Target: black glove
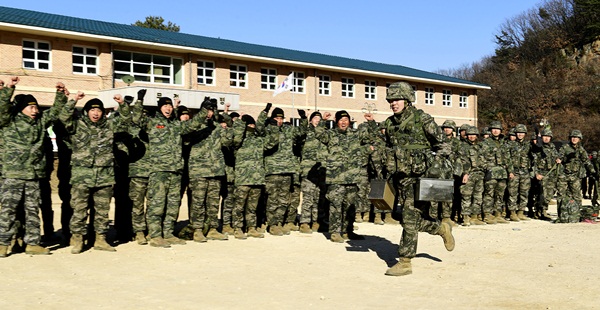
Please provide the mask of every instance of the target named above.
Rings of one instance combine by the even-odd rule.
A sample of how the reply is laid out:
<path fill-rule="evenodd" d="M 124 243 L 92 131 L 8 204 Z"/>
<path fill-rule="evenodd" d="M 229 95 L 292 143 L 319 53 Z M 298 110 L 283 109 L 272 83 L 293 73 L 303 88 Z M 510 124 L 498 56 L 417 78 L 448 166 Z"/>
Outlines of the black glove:
<path fill-rule="evenodd" d="M 133 102 L 134 98 L 131 96 L 125 96 L 124 98 L 124 102 L 128 105 L 129 105 Z"/>
<path fill-rule="evenodd" d="M 273 118 L 269 118 L 267 121 L 268 124 L 270 125 L 277 126 L 278 123 L 276 122 L 278 121 Z"/>
<path fill-rule="evenodd" d="M 267 104 L 264 110 L 262 111 L 265 111 L 268 115 L 268 113 L 270 110 L 272 106 L 272 103 L 267 103 Z"/>
<path fill-rule="evenodd" d="M 146 89 L 142 89 L 138 91 L 137 95 L 137 99 L 139 100 L 143 100 L 145 95 L 147 91 Z"/>
<path fill-rule="evenodd" d="M 298 113 L 301 119 L 307 119 L 306 112 L 304 110 L 300 109 L 298 109 Z"/>

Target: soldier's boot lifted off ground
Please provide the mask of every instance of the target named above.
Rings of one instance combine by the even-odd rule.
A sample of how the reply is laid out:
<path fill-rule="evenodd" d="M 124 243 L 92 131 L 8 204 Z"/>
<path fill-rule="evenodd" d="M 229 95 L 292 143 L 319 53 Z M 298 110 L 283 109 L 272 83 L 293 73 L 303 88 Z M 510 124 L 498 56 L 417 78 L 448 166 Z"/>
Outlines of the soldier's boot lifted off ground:
<path fill-rule="evenodd" d="M 452 234 L 452 226 L 447 223 L 441 223 L 438 233 L 442 238 L 444 243 L 445 248 L 449 251 L 453 251 L 453 250 L 455 246 L 455 240 Z"/>

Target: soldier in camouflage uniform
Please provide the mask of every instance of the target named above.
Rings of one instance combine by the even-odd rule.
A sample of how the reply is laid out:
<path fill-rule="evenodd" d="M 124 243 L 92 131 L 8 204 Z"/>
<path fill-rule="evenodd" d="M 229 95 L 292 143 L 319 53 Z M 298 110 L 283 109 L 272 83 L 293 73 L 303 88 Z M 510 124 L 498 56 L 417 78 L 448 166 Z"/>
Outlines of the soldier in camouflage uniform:
<path fill-rule="evenodd" d="M 484 161 L 480 147 L 478 143 L 478 137 L 479 133 L 476 127 L 471 127 L 466 130 L 467 138 L 467 142 L 461 144 L 459 151 L 462 165 L 462 173 L 460 191 L 460 195 L 462 198 L 462 203 L 463 226 L 478 225 L 482 225 L 486 223 L 479 220 L 477 215 L 482 213 L 482 198 L 484 187 Z"/>
<path fill-rule="evenodd" d="M 176 221 L 178 217 L 181 199 L 180 193 L 181 183 L 181 175 L 183 167 L 182 148 L 182 136 L 200 129 L 206 120 L 207 110 L 203 109 L 190 121 L 182 122 L 175 117 L 172 99 L 162 96 L 158 101 L 158 111 L 155 116 L 143 115 L 143 104 L 138 100 L 133 110 L 133 123 L 139 126 L 147 132 L 149 139 L 147 153 L 151 161 L 149 173 L 146 218 L 151 246 L 160 247 L 169 247 L 174 244 L 185 244 L 185 241 L 180 239 L 173 235 Z"/>
<path fill-rule="evenodd" d="M 452 227 L 446 223 L 440 223 L 437 219 L 430 216 L 432 204 L 426 201 L 416 201 L 414 188 L 418 178 L 426 173 L 427 165 L 433 158 L 432 150 L 442 145 L 445 139 L 441 130 L 430 115 L 415 108 L 412 104 L 415 99 L 413 90 L 409 83 L 398 82 L 390 85 L 388 89 L 386 98 L 394 115 L 385 120 L 382 126 L 385 130 L 386 141 L 391 150 L 388 160 L 388 172 L 393 173 L 394 183 L 398 197 L 398 206 L 401 210 L 402 236 L 399 245 L 399 251 L 400 261 L 386 271 L 386 275 L 397 276 L 407 275 L 412 273 L 411 259 L 416 255 L 418 236 L 418 232 L 427 232 L 431 234 L 439 235 L 443 238 L 445 247 L 449 251 L 454 250 L 454 238 L 452 234 Z"/>
<path fill-rule="evenodd" d="M 569 143 L 562 146 L 559 151 L 559 158 L 563 168 L 563 173 L 559 174 L 557 183 L 558 197 L 558 222 L 565 223 L 574 223 L 580 221 L 580 211 L 582 199 L 581 184 L 581 179 L 585 176 L 586 170 L 589 175 L 596 175 L 596 171 L 591 162 L 587 153 L 581 144 L 582 134 L 580 130 L 572 130 L 569 136 Z"/>
<path fill-rule="evenodd" d="M 15 224 L 17 209 L 22 204 L 25 210 L 25 232 L 24 241 L 27 245 L 25 250 L 26 254 L 49 254 L 49 250 L 39 245 L 41 239 L 39 214 L 41 201 L 40 180 L 46 178 L 46 156 L 44 146 L 44 137 L 46 130 L 57 118 L 58 113 L 66 101 L 68 92 L 62 83 L 57 83 L 57 90 L 53 107 L 41 116 L 37 100 L 31 95 L 18 95 L 13 106 L 10 101 L 16 86 L 19 81 L 19 77 L 11 77 L 10 82 L 0 90 L 0 127 L 2 131 L 4 146 L 2 157 L 2 174 L 3 180 L 1 189 L 0 212 L 0 257 L 6 257 L 11 240 L 16 233 L 16 228 Z"/>
<path fill-rule="evenodd" d="M 219 116 L 216 102 L 205 100 L 201 107 L 207 110 L 204 128 L 190 135 L 190 144 L 191 148 L 189 166 L 190 189 L 192 193 L 190 214 L 191 224 L 194 230 L 194 242 L 206 242 L 206 240 L 227 240 L 228 236 L 217 231 L 219 223 L 218 218 L 220 198 L 221 184 L 225 175 L 225 159 L 221 148 L 231 146 L 233 139 L 233 131 L 222 125 L 218 120 L 218 116 L 230 118 L 226 112 Z M 204 237 L 203 230 L 206 224 L 209 232 Z"/>
<path fill-rule="evenodd" d="M 87 231 L 86 223 L 88 215 L 88 203 L 91 199 L 95 213 L 93 224 L 96 233 L 94 245 L 95 250 L 116 251 L 105 239 L 109 224 L 109 209 L 115 181 L 113 143 L 115 132 L 127 132 L 131 119 L 128 103 L 119 95 L 113 96 L 120 106 L 120 113 L 119 117 L 107 119 L 103 103 L 98 99 L 91 99 L 84 105 L 82 117 L 75 119 L 73 116 L 76 103 L 85 96 L 80 92 L 65 105 L 59 116 L 67 131 L 71 136 L 72 145 L 71 194 L 71 204 L 74 212 L 70 222 L 72 254 L 82 253 L 83 245 L 83 238 Z M 129 102 L 134 101 L 131 97 Z"/>
<path fill-rule="evenodd" d="M 292 206 L 291 201 L 291 194 L 293 183 L 293 177 L 297 170 L 300 163 L 298 159 L 293 152 L 293 147 L 295 140 L 300 139 L 305 132 L 307 120 L 306 113 L 302 110 L 298 110 L 301 120 L 300 126 L 296 127 L 287 124 L 283 125 L 284 115 L 283 110 L 279 108 L 274 108 L 271 117 L 267 120 L 268 111 L 271 109 L 270 102 L 260 114 L 258 118 L 259 123 L 267 123 L 267 127 L 272 126 L 279 131 L 280 137 L 276 146 L 265 151 L 266 185 L 266 199 L 267 219 L 269 227 L 269 233 L 273 235 L 280 236 L 284 234 L 289 234 L 290 230 L 294 228 L 297 215 L 297 206 Z"/>
<path fill-rule="evenodd" d="M 222 221 L 222 234 L 233 235 L 234 231 L 232 225 L 232 212 L 234 204 L 234 200 L 235 160 L 235 152 L 233 146 L 222 147 L 222 151 L 224 155 L 226 175 L 226 180 L 223 180 L 223 184 L 221 188 L 221 207 L 222 213 L 221 217 Z M 232 127 L 233 122 L 239 118 L 239 114 L 236 112 L 231 112 L 227 122 L 227 127 Z"/>
<path fill-rule="evenodd" d="M 302 201 L 299 233 L 311 233 L 318 230 L 319 225 L 318 220 L 320 191 L 325 181 L 325 166 L 327 155 L 327 150 L 325 145 L 317 139 L 315 129 L 320 123 L 323 115 L 317 111 L 310 114 L 307 131 L 303 138 L 302 156 L 300 165 L 301 169 L 301 181 Z"/>
<path fill-rule="evenodd" d="M 450 145 L 452 153 L 448 158 L 452 164 L 455 171 L 454 173 L 455 187 L 454 200 L 451 202 L 440 202 L 441 208 L 441 220 L 453 226 L 458 226 L 452 219 L 453 214 L 458 214 L 460 211 L 460 187 L 462 183 L 462 164 L 460 163 L 461 157 L 459 155 L 459 151 L 462 143 L 458 137 L 454 137 L 454 133 L 456 130 L 456 123 L 451 120 L 446 120 L 441 127 L 445 137 L 444 142 Z"/>
<path fill-rule="evenodd" d="M 511 164 L 508 168 L 508 172 L 509 176 L 507 185 L 509 194 L 508 199 L 508 210 L 512 215 L 515 211 L 519 220 L 530 220 L 526 215 L 527 210 L 528 196 L 531 185 L 530 173 L 531 167 L 530 155 L 531 145 L 526 137 L 527 133 L 526 125 L 518 124 L 515 128 L 515 132 L 516 138 L 513 142 L 509 144 L 509 155 L 511 159 Z"/>
<path fill-rule="evenodd" d="M 255 120 L 249 115 L 245 115 L 233 122 L 233 134 L 234 132 L 233 148 L 235 151 L 235 188 L 233 194 L 233 198 L 234 206 L 232 210 L 232 223 L 234 230 L 234 236 L 239 239 L 246 239 L 246 236 L 257 238 L 263 238 L 264 234 L 257 231 L 257 222 L 256 211 L 261 193 L 264 188 L 265 182 L 265 176 L 264 151 L 272 148 L 279 143 L 280 134 L 271 127 L 269 133 L 265 132 L 264 123 L 256 124 Z M 244 232 L 244 221 L 245 223 L 247 235 Z"/>
<path fill-rule="evenodd" d="M 350 128 L 350 115 L 344 110 L 335 113 L 336 127 L 327 131 L 324 126 L 317 126 L 315 130 L 316 138 L 327 146 L 328 151 L 326 167 L 326 180 L 328 187 L 326 197 L 330 201 L 329 218 L 330 241 L 341 243 L 345 242 L 344 233 L 348 239 L 352 234 L 352 221 L 355 215 L 352 208 L 356 201 L 358 188 L 357 184 L 360 180 L 360 171 L 364 169 L 363 164 L 374 149 L 373 145 L 368 145 L 375 136 L 377 125 L 373 120 L 372 114 L 365 114 L 365 118 L 368 122 L 368 126 L 362 127 L 360 131 Z"/>
<path fill-rule="evenodd" d="M 543 220 L 551 220 L 547 213 L 549 203 L 554 196 L 556 190 L 556 186 L 560 169 L 559 165 L 560 161 L 558 151 L 552 141 L 553 134 L 549 128 L 544 128 L 541 133 L 541 141 L 537 143 L 537 147 L 532 150 L 532 164 L 534 176 L 533 181 L 538 183 L 542 186 L 537 187 L 540 189 L 535 195 L 535 202 L 536 200 L 535 210 L 537 218 Z"/>
<path fill-rule="evenodd" d="M 483 201 L 483 211 L 487 216 L 485 219 L 488 224 L 495 223 L 506 223 L 503 215 L 504 197 L 508 177 L 507 172 L 508 168 L 511 164 L 508 148 L 504 142 L 501 135 L 502 129 L 502 124 L 498 121 L 492 121 L 489 127 L 491 132 L 491 136 L 480 143 L 486 168 L 485 169 Z M 516 215 L 510 217 L 512 221 L 520 221 Z"/>

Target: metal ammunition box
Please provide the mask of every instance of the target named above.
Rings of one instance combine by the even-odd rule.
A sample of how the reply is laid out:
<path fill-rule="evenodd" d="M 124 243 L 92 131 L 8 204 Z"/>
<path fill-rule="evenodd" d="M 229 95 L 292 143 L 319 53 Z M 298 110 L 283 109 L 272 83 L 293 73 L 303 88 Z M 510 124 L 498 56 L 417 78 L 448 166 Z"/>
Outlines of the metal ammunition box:
<path fill-rule="evenodd" d="M 445 179 L 419 178 L 416 187 L 415 196 L 415 200 L 422 201 L 452 201 L 454 192 L 454 181 Z"/>
<path fill-rule="evenodd" d="M 396 194 L 392 185 L 386 180 L 372 180 L 370 184 L 371 185 L 371 189 L 369 193 L 368 198 L 371 202 L 377 209 L 384 210 L 393 210 Z"/>

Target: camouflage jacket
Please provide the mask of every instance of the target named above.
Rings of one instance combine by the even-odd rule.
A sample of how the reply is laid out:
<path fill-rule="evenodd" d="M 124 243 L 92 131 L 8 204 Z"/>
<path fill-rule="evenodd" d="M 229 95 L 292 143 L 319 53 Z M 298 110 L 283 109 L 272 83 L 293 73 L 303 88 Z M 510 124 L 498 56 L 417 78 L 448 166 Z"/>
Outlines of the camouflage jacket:
<path fill-rule="evenodd" d="M 236 186 L 247 185 L 264 185 L 266 172 L 264 158 L 264 151 L 272 148 L 278 144 L 278 140 L 280 136 L 278 132 L 272 131 L 264 132 L 257 123 L 257 130 L 248 130 L 245 122 L 238 118 L 233 124 L 233 147 L 235 150 L 235 172 L 234 183 Z"/>
<path fill-rule="evenodd" d="M 193 118 L 189 121 L 181 122 L 173 115 L 168 119 L 158 110 L 155 116 L 148 116 L 143 114 L 143 107 L 141 101 L 137 101 L 133 109 L 133 123 L 137 125 L 142 129 L 146 131 L 148 135 L 148 144 L 147 155 L 149 159 L 150 173 L 160 171 L 181 173 L 183 171 L 184 163 L 182 155 L 182 145 L 183 141 L 182 136 L 190 133 L 196 130 L 200 130 L 205 121 L 207 114 L 207 110 L 203 109 Z"/>
<path fill-rule="evenodd" d="M 225 157 L 222 151 L 222 147 L 229 147 L 233 142 L 233 130 L 230 128 L 222 128 L 219 123 L 212 120 L 205 120 L 206 127 L 189 135 L 190 146 L 191 146 L 189 161 L 189 174 L 190 178 L 202 178 L 222 176 L 226 175 Z M 228 117 L 225 113 L 223 117 Z"/>
<path fill-rule="evenodd" d="M 408 106 L 399 113 L 394 114 L 386 119 L 381 126 L 384 131 L 385 139 L 388 149 L 387 163 L 386 165 L 389 172 L 394 174 L 398 177 L 418 177 L 424 175 L 433 161 L 433 157 L 432 150 L 436 149 L 444 144 L 444 136 L 442 131 L 430 115 L 412 106 Z"/>
<path fill-rule="evenodd" d="M 148 178 L 151 170 L 151 164 L 152 162 L 148 154 L 149 140 L 146 130 L 132 124 L 129 129 L 130 139 L 128 145 L 129 172 L 129 177 L 137 177 Z"/>
<path fill-rule="evenodd" d="M 578 174 L 580 178 L 585 177 L 587 171 L 590 175 L 596 173 L 587 153 L 583 147 L 580 144 L 574 145 L 568 143 L 563 145 L 558 152 L 561 163 L 563 167 L 563 172 L 569 175 Z"/>
<path fill-rule="evenodd" d="M 273 132 L 279 132 L 279 136 L 278 143 L 272 148 L 265 150 L 265 166 L 267 175 L 278 174 L 294 174 L 299 172 L 300 158 L 293 153 L 295 141 L 305 134 L 307 125 L 307 119 L 301 119 L 301 124 L 297 127 L 285 124 L 280 127 L 272 125 L 267 125 L 266 127 Z M 265 111 L 261 111 L 256 123 L 264 123 L 267 118 L 267 114 Z"/>
<path fill-rule="evenodd" d="M 377 126 L 374 121 L 370 121 L 369 125 L 360 130 L 349 128 L 344 131 L 337 128 L 327 130 L 322 125 L 315 128 L 316 134 L 316 138 L 327 146 L 328 152 L 326 163 L 326 184 L 356 184 L 360 181 L 361 175 L 366 174 L 366 164 L 368 157 L 372 152 L 370 143 L 376 134 Z"/>
<path fill-rule="evenodd" d="M 485 163 L 485 169 L 492 179 L 508 179 L 508 170 L 511 165 L 509 149 L 509 145 L 502 140 L 500 136 L 496 137 L 491 136 L 488 138 L 483 140 L 480 144 L 482 153 Z"/>
<path fill-rule="evenodd" d="M 448 160 L 451 162 L 453 169 L 453 176 L 461 176 L 464 174 L 462 170 L 463 166 L 462 162 L 463 158 L 460 154 L 460 150 L 464 143 L 468 143 L 468 138 L 466 142 L 462 141 L 457 137 L 451 137 L 445 136 L 444 141 L 446 144 L 450 145 L 451 150 L 451 154 L 447 155 Z"/>
<path fill-rule="evenodd" d="M 88 116 L 84 114 L 79 117 L 75 118 L 74 113 L 76 101 L 70 100 L 62 110 L 59 116 L 60 120 L 64 125 L 67 132 L 70 136 L 72 153 L 71 158 L 71 184 L 84 184 L 90 187 L 98 187 L 112 185 L 115 183 L 114 171 L 115 159 L 113 150 L 114 136 L 116 132 L 126 132 L 131 121 L 131 116 L 129 107 L 126 103 L 120 104 L 118 116 L 108 118 L 104 117 L 95 123 L 90 120 Z"/>
<path fill-rule="evenodd" d="M 302 153 L 300 166 L 301 168 L 301 177 L 304 178 L 308 176 L 311 171 L 315 171 L 312 169 L 317 169 L 319 168 L 314 166 L 317 165 L 324 166 L 327 156 L 327 147 L 320 141 L 316 137 L 315 127 L 311 124 L 307 122 L 307 127 L 305 135 L 302 138 Z"/>
<path fill-rule="evenodd" d="M 516 140 L 508 144 L 508 148 L 510 160 L 510 164 L 508 167 L 508 173 L 519 174 L 529 174 L 531 170 L 531 161 L 530 157 L 531 147 L 531 143 L 526 139 L 520 140 L 522 141 Z"/>
<path fill-rule="evenodd" d="M 2 177 L 7 178 L 27 180 L 34 180 L 47 178 L 45 140 L 46 132 L 47 128 L 51 126 L 53 122 L 57 120 L 58 114 L 67 100 L 67 97 L 61 92 L 57 92 L 55 98 L 52 108 L 44 112 L 39 118 L 33 119 L 18 111 L 13 111 L 11 102 L 10 101 L 15 88 L 5 87 L 0 90 L 0 127 L 2 127 L 2 137 L 4 142 L 2 156 Z"/>
<path fill-rule="evenodd" d="M 533 173 L 545 176 L 552 170 L 554 175 L 557 175 L 560 170 L 556 161 L 559 157 L 558 151 L 553 143 L 541 143 L 541 147 L 532 148 L 532 161 Z"/>
<path fill-rule="evenodd" d="M 476 172 L 485 172 L 485 160 L 482 153 L 482 149 L 479 143 L 466 140 L 460 144 L 459 148 L 458 153 L 461 159 L 462 169 L 462 175 L 470 174 Z"/>

